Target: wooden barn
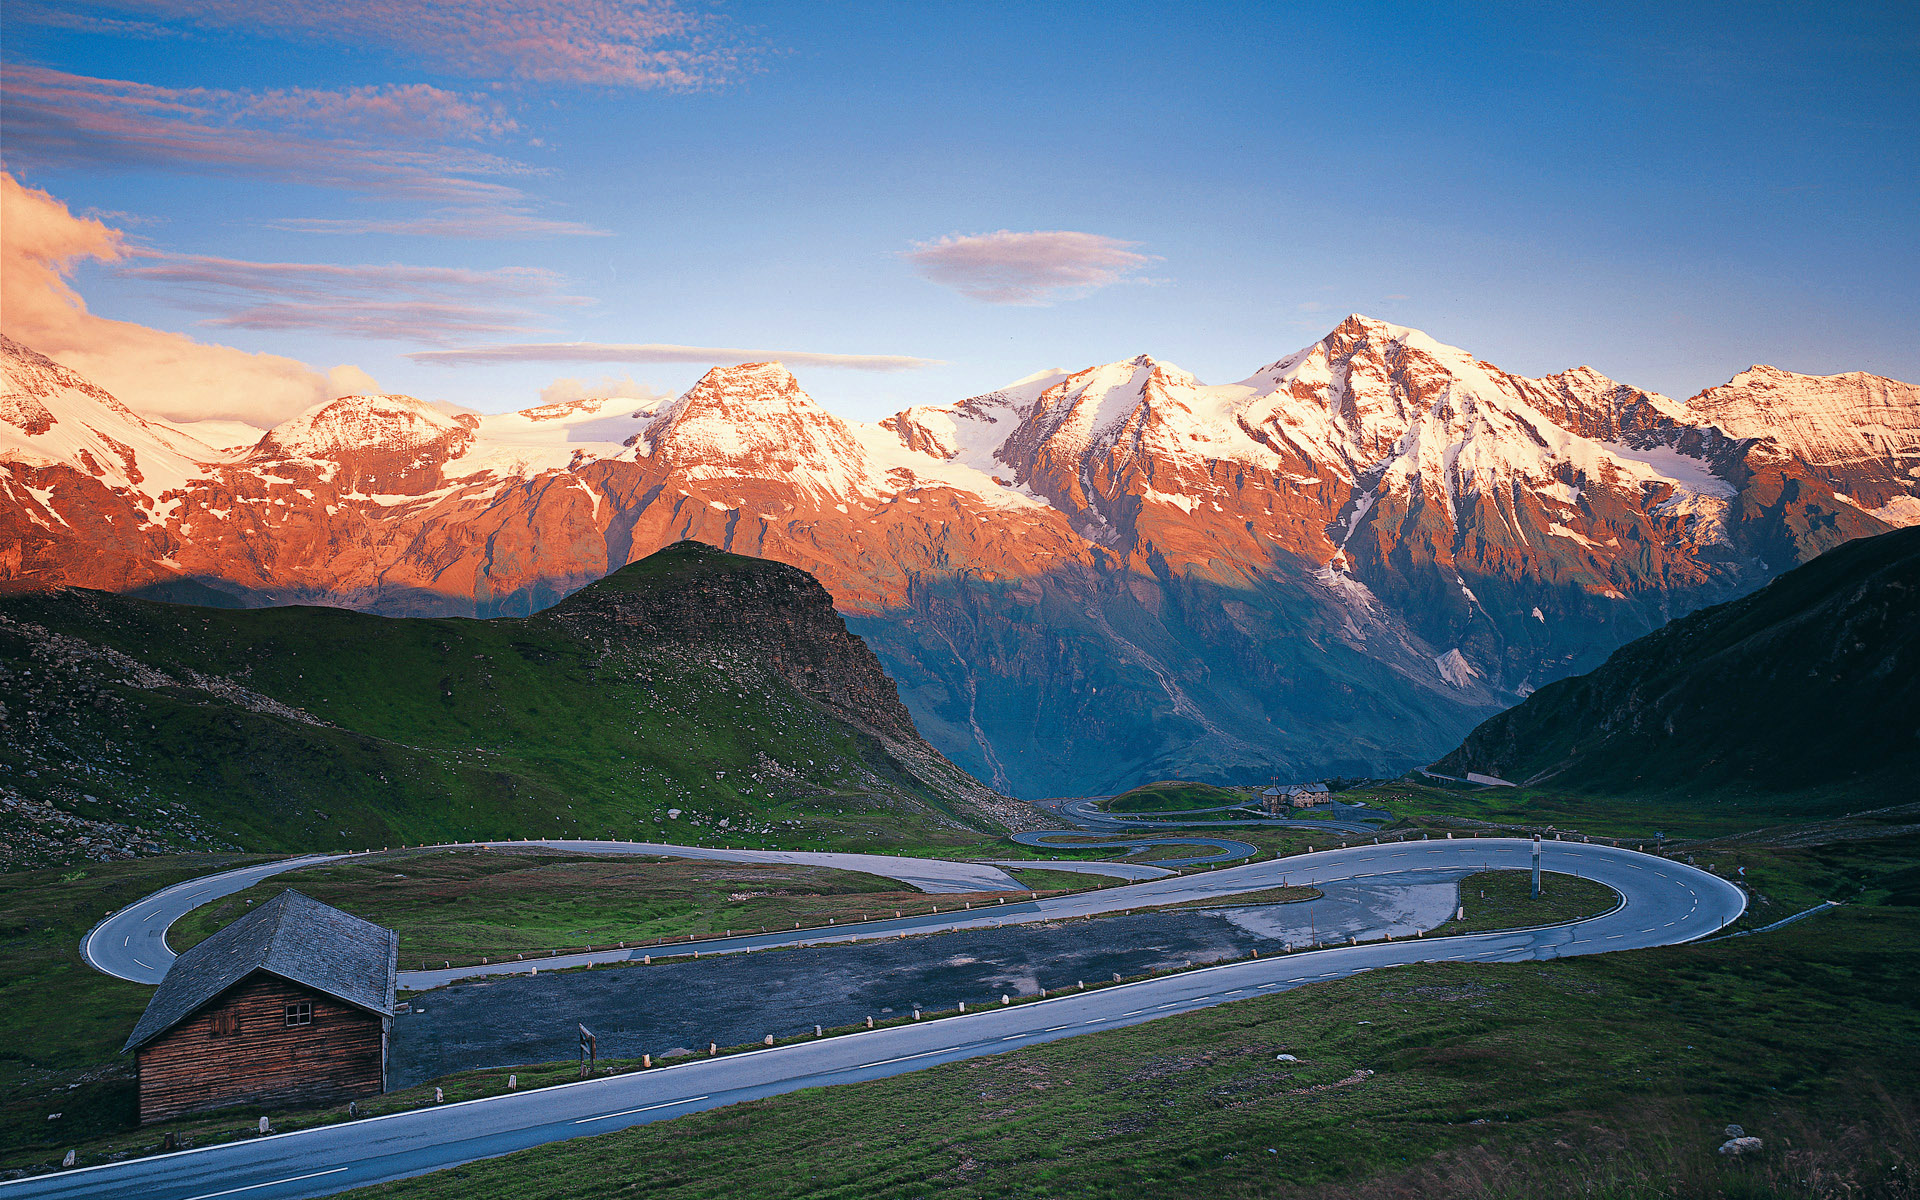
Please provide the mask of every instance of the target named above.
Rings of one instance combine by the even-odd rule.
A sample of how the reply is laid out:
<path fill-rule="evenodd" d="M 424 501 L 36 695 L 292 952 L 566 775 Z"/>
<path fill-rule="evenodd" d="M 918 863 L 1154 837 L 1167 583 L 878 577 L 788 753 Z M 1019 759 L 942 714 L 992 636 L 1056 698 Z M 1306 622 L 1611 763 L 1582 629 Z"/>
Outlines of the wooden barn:
<path fill-rule="evenodd" d="M 137 1054 L 140 1118 L 142 1123 L 235 1104 L 301 1106 L 335 1102 L 384 1092 L 397 963 L 397 934 L 288 889 L 183 954 L 173 963 L 124 1048 Z"/>

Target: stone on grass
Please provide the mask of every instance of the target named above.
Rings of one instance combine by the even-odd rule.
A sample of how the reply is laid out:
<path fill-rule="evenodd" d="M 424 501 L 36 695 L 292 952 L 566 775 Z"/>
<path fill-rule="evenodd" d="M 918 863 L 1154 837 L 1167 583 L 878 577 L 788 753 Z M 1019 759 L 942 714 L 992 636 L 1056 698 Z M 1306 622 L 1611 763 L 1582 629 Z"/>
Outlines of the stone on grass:
<path fill-rule="evenodd" d="M 1726 1156 L 1739 1156 L 1751 1153 L 1757 1153 L 1764 1147 L 1761 1138 L 1750 1136 L 1742 1136 L 1727 1140 L 1717 1149 L 1720 1154 Z"/>

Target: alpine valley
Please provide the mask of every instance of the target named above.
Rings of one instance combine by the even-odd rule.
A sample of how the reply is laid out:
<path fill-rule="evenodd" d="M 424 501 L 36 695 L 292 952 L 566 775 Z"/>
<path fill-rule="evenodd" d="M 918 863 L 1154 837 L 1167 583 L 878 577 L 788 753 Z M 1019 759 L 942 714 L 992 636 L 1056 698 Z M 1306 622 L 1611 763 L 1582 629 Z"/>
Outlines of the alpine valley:
<path fill-rule="evenodd" d="M 1207 780 L 1397 773 L 1443 754 L 1485 718 L 1680 615 L 1741 596 L 1837 544 L 1920 522 L 1920 387 L 1861 373 L 1816 378 L 1757 366 L 1682 403 L 1581 368 L 1537 379 L 1517 376 L 1415 331 L 1354 315 L 1321 340 L 1232 384 L 1210 386 L 1152 357 L 1030 376 L 999 391 L 866 424 L 836 418 L 776 363 L 717 368 L 673 400 L 589 399 L 495 416 L 458 412 L 399 395 L 346 395 L 230 448 L 148 417 L 25 345 L 0 339 L 0 581 L 15 591 L 71 585 L 230 608 L 313 602 L 393 615 L 526 616 L 663 547 L 686 539 L 798 566 L 817 577 L 890 674 L 930 743 L 1000 791 L 1025 797 L 1109 792 L 1161 777 Z"/>

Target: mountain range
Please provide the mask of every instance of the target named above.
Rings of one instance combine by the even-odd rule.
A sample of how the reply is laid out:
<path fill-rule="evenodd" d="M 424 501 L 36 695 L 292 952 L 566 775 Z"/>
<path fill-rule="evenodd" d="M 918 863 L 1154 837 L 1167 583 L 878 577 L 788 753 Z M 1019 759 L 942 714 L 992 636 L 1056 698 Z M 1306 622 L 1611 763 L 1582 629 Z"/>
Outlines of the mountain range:
<path fill-rule="evenodd" d="M 219 605 L 321 603 L 396 615 L 523 616 L 662 546 L 689 539 L 798 566 L 820 579 L 851 628 L 871 644 L 928 741 L 999 791 L 1025 796 L 1111 792 L 1153 778 L 1228 780 L 1393 773 L 1435 758 L 1487 717 L 1686 612 L 1739 597 L 1838 544 L 1920 521 L 1920 387 L 1861 373 L 1816 377 L 1756 366 L 1681 403 L 1581 368 L 1537 378 L 1515 375 L 1408 328 L 1353 315 L 1317 342 L 1230 385 L 1210 385 L 1148 355 L 1078 371 L 1046 370 L 997 391 L 864 424 L 835 417 L 777 363 L 718 368 L 670 400 L 588 399 L 499 414 L 464 413 L 395 394 L 340 397 L 232 448 L 140 414 L 26 345 L 0 342 L 0 583 L 15 589 L 75 585 Z"/>

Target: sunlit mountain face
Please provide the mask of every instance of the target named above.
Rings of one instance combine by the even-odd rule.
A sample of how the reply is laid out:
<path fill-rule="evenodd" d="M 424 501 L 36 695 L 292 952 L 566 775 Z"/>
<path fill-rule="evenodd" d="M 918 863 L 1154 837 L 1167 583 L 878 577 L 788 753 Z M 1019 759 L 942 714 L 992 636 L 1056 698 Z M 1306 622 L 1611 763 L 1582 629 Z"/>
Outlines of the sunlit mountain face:
<path fill-rule="evenodd" d="M 346 395 L 311 407 L 246 444 L 216 447 L 149 417 L 19 342 L 5 343 L 0 442 L 0 570 L 14 588 L 76 584 L 217 604 L 329 603 L 394 614 L 510 615 L 538 610 L 611 570 L 686 538 L 810 570 L 881 656 L 929 740 L 992 785 L 1027 796 L 1108 791 L 1149 777 L 1391 772 L 1432 759 L 1482 718 L 1684 612 L 1742 594 L 1840 542 L 1920 520 L 1920 388 L 1861 373 L 1817 378 L 1757 366 L 1683 403 L 1582 369 L 1526 379 L 1406 328 L 1358 316 L 1237 383 L 1213 386 L 1148 355 L 1073 372 L 1045 371 L 997 391 L 864 424 L 833 415 L 776 362 L 716 368 L 674 398 L 580 398 L 500 415 L 454 411 L 395 394 Z"/>

